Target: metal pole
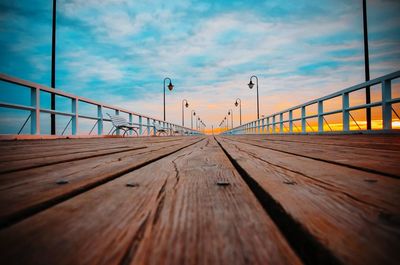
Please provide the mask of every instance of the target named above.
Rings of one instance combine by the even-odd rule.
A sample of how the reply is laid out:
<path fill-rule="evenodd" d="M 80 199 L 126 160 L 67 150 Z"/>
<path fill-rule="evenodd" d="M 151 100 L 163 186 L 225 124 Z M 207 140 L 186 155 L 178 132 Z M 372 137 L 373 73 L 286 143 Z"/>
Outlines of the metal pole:
<path fill-rule="evenodd" d="M 363 23 L 364 43 L 364 49 L 365 69 L 365 80 L 368 81 L 370 80 L 369 59 L 368 37 L 367 18 L 367 13 L 366 0 L 363 0 Z M 366 110 L 367 130 L 369 130 L 372 128 L 371 125 L 371 108 L 367 107 Z M 367 104 L 371 103 L 370 88 L 368 85 L 366 88 L 366 104 Z"/>
<path fill-rule="evenodd" d="M 258 87 L 259 87 L 258 81 L 258 77 L 254 75 L 250 77 L 250 82 L 254 76 L 255 79 L 256 77 L 256 85 L 257 87 L 256 86 L 257 92 L 257 121 L 259 118 L 259 91 Z"/>
<path fill-rule="evenodd" d="M 193 116 L 197 115 L 195 114 L 195 110 L 192 110 L 191 113 L 191 129 L 193 129 Z"/>
<path fill-rule="evenodd" d="M 184 126 L 184 103 L 186 102 L 187 105 L 188 103 L 189 102 L 185 99 L 183 99 L 182 102 L 182 126 Z"/>
<path fill-rule="evenodd" d="M 257 118 L 259 121 L 259 90 L 258 77 L 255 76 L 257 81 L 257 85 L 256 83 L 257 87 Z"/>
<path fill-rule="evenodd" d="M 233 113 L 232 109 L 229 109 L 228 112 L 228 116 L 230 112 L 231 118 L 231 127 L 233 130 Z"/>
<path fill-rule="evenodd" d="M 51 77 L 51 87 L 55 89 L 56 86 L 55 81 L 55 71 L 56 51 L 56 4 L 56 0 L 53 0 L 53 4 L 52 31 L 52 46 Z M 54 135 L 56 134 L 56 118 L 54 113 L 52 113 L 51 116 L 51 134 Z M 55 110 L 56 106 L 55 101 L 55 95 L 53 92 L 51 95 L 51 110 Z"/>
<path fill-rule="evenodd" d="M 241 106 L 241 102 L 240 98 L 237 98 L 236 100 L 236 104 L 239 100 L 239 106 L 240 120 L 240 127 L 242 124 L 242 117 Z"/>
<path fill-rule="evenodd" d="M 169 77 L 165 77 L 167 78 L 164 78 L 163 85 L 163 108 L 164 112 L 163 110 L 164 113 L 163 118 L 165 122 L 166 120 L 166 108 L 165 93 L 165 84 L 166 80 L 169 80 L 171 84 L 172 83 L 171 79 Z"/>
<path fill-rule="evenodd" d="M 242 117 L 241 104 L 241 99 L 240 101 L 239 109 L 240 111 L 240 127 L 242 124 Z"/>
<path fill-rule="evenodd" d="M 165 99 L 165 85 L 166 77 L 163 82 L 163 119 L 165 122 L 166 118 L 166 114 Z"/>

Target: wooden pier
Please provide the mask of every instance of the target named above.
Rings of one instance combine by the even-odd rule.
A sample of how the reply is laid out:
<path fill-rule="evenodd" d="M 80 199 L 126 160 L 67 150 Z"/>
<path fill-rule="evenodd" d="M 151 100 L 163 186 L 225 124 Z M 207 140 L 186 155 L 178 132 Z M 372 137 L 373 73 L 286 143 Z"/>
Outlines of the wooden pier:
<path fill-rule="evenodd" d="M 230 264 L 400 264 L 400 134 L 362 134 L 356 135 L 265 135 L 114 138 L 0 141 L 0 264 Z"/>

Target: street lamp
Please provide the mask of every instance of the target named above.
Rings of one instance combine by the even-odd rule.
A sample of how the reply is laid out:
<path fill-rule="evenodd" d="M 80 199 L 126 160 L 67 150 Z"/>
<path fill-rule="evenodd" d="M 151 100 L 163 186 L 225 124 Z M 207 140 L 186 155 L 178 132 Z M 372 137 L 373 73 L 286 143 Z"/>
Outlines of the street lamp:
<path fill-rule="evenodd" d="M 56 53 L 56 0 L 53 0 L 52 19 L 52 47 L 51 68 L 51 86 L 54 90 L 56 85 L 55 78 L 55 73 Z M 54 113 L 51 113 L 50 118 L 51 116 L 51 134 L 54 135 L 56 134 L 56 117 Z M 56 98 L 54 93 L 51 93 L 51 110 L 55 111 L 56 105 Z"/>
<path fill-rule="evenodd" d="M 203 127 L 202 128 L 203 133 L 206 127 L 206 125 L 202 120 L 201 123 Z"/>
<path fill-rule="evenodd" d="M 253 77 L 256 78 L 256 82 L 257 94 L 257 119 L 259 119 L 259 98 L 258 83 L 258 77 L 254 75 L 250 77 L 250 81 L 248 85 L 250 89 L 252 89 L 254 85 L 254 82 L 253 84 L 252 79 Z"/>
<path fill-rule="evenodd" d="M 164 121 L 166 121 L 166 117 L 165 104 L 165 90 L 166 80 L 169 80 L 168 88 L 171 92 L 172 91 L 174 86 L 173 85 L 171 79 L 169 77 L 165 77 L 163 82 L 164 84 L 163 88 L 164 88 L 163 92 L 164 92 L 163 96 L 164 110 Z"/>
<path fill-rule="evenodd" d="M 183 99 L 182 102 L 182 126 L 184 126 L 184 107 L 188 108 L 189 106 L 189 104 L 187 100 L 185 99 Z"/>
<path fill-rule="evenodd" d="M 239 105 L 240 119 L 240 125 L 242 125 L 242 119 L 241 106 L 241 102 L 240 98 L 237 98 L 235 103 L 234 103 L 236 107 Z"/>
<path fill-rule="evenodd" d="M 231 127 L 233 130 L 233 112 L 230 108 L 230 110 L 228 110 L 228 117 L 230 114 L 231 118 Z"/>
<path fill-rule="evenodd" d="M 368 37 L 367 16 L 367 7 L 366 0 L 363 0 L 362 6 L 363 12 L 363 28 L 364 46 L 364 50 L 365 80 L 368 81 L 370 80 L 369 58 Z M 367 130 L 371 130 L 371 108 L 367 107 L 369 108 L 366 108 L 366 112 Z M 370 86 L 368 86 L 364 89 L 366 89 L 366 104 L 367 104 L 371 103 Z"/>
<path fill-rule="evenodd" d="M 228 121 L 226 115 L 224 118 L 224 121 L 226 121 L 226 130 L 230 129 L 228 127 Z"/>
<path fill-rule="evenodd" d="M 192 110 L 191 113 L 191 129 L 193 129 L 193 116 L 196 116 L 196 114 L 195 110 Z"/>

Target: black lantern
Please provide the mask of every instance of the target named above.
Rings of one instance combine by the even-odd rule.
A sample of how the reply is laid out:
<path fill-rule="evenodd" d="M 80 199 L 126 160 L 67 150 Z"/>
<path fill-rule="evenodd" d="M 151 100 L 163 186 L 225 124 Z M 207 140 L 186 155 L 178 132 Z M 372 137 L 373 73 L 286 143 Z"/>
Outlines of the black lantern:
<path fill-rule="evenodd" d="M 172 91 L 174 86 L 173 85 L 171 81 L 170 80 L 168 87 L 169 90 Z"/>
<path fill-rule="evenodd" d="M 254 83 L 252 81 L 251 79 L 248 85 L 251 90 L 254 86 Z"/>

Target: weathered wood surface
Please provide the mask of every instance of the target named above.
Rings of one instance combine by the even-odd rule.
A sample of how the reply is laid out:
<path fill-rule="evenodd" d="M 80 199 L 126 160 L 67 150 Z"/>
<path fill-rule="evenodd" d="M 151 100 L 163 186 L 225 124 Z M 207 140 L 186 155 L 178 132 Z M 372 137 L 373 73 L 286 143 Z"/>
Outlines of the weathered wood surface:
<path fill-rule="evenodd" d="M 237 140 L 253 144 L 262 147 L 289 153 L 290 154 L 302 156 L 337 164 L 351 167 L 368 171 L 400 178 L 400 173 L 398 165 L 400 160 L 400 145 L 397 144 L 399 137 L 391 136 L 387 136 L 393 139 L 393 147 L 398 146 L 395 150 L 388 150 L 385 145 L 384 149 L 376 147 L 380 145 L 375 144 L 373 148 L 368 148 L 367 141 L 361 149 L 360 146 L 344 146 L 342 141 L 352 143 L 355 135 L 344 135 L 338 145 L 332 144 L 323 144 L 324 140 L 320 141 L 316 140 L 322 138 L 316 138 L 314 141 L 301 143 L 288 141 L 271 141 L 269 138 L 263 139 L 259 136 L 238 136 Z M 370 142 L 388 141 L 380 136 L 370 135 Z M 359 143 L 364 141 L 359 140 Z"/>
<path fill-rule="evenodd" d="M 0 141 L 0 264 L 356 264 L 397 264 L 400 257 L 400 137 L 396 135 L 247 135 L 243 136 L 190 137 L 147 137 L 139 138 L 31 140 L 27 141 Z"/>
<path fill-rule="evenodd" d="M 356 147 L 373 149 L 396 150 L 400 150 L 400 137 L 395 134 L 383 134 L 385 135 L 377 134 L 360 134 L 338 135 L 319 135 L 311 134 L 309 135 L 251 135 L 244 136 L 244 138 L 253 139 L 259 139 L 272 142 L 285 142 L 308 143 L 318 143 L 321 145 L 332 145 L 337 146 Z"/>
<path fill-rule="evenodd" d="M 137 138 L 127 139 L 104 139 L 100 142 L 99 139 L 83 140 L 50 140 L 53 144 L 48 143 L 49 141 L 38 144 L 34 141 L 29 141 L 26 143 L 20 141 L 16 142 L 14 146 L 1 145 L 8 142 L 0 143 L 0 173 L 4 173 L 24 169 L 64 162 L 105 155 L 115 153 L 145 148 L 154 144 L 163 143 L 169 143 L 179 141 L 179 139 L 165 139 L 149 138 L 144 142 Z"/>
<path fill-rule="evenodd" d="M 119 176 L 138 167 L 192 144 L 199 139 L 195 138 L 184 138 L 177 142 L 155 143 L 147 148 L 135 149 L 128 151 L 122 148 L 120 152 L 112 152 L 107 155 L 97 156 L 48 165 L 10 173 L 0 174 L 0 226 L 8 224 L 25 216 L 52 205 L 60 201 L 76 195 L 87 190 Z"/>
<path fill-rule="evenodd" d="M 400 217 L 400 181 L 390 177 L 379 175 L 308 158 L 259 147 L 260 146 L 242 136 L 239 142 L 236 137 L 217 137 L 222 146 L 237 163 L 271 198 L 276 204 L 280 205 L 289 219 L 293 220 L 293 224 L 300 224 L 299 230 L 304 229 L 303 236 L 307 236 L 318 245 L 323 247 L 344 264 L 397 264 L 400 257 L 399 223 Z M 314 152 L 333 152 L 322 146 L 319 151 L 313 143 Z M 400 170 L 400 164 L 397 164 L 397 170 Z M 335 152 L 331 159 L 336 159 Z M 370 160 L 376 158 L 372 156 Z"/>
<path fill-rule="evenodd" d="M 0 258 L 8 264 L 40 263 L 45 264 L 246 264 L 302 264 L 239 175 L 213 139 L 209 138 L 196 144 L 71 199 L 38 214 L 0 232 Z M 217 184 L 218 180 L 229 182 L 227 186 Z"/>

